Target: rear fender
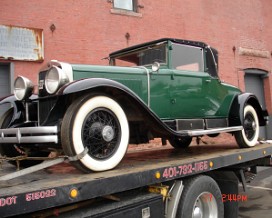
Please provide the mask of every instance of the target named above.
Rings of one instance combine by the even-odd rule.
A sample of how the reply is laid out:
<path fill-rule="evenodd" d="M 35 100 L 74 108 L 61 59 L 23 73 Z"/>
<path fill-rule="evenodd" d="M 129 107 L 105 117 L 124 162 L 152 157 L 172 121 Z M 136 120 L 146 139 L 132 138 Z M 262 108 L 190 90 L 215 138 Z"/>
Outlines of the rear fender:
<path fill-rule="evenodd" d="M 245 106 L 249 104 L 250 105 L 255 109 L 258 116 L 260 126 L 263 126 L 267 124 L 267 118 L 268 114 L 266 110 L 263 110 L 257 98 L 254 94 L 250 93 L 243 93 L 241 94 L 236 96 L 232 103 L 232 104 L 229 116 L 230 126 L 232 126 L 243 125 L 244 109 Z"/>

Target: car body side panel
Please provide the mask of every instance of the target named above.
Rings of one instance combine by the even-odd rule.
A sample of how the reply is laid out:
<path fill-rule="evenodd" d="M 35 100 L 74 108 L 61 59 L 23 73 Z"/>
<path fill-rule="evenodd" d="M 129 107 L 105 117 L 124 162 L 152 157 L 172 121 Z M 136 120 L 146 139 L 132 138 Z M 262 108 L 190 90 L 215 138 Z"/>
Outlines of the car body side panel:
<path fill-rule="evenodd" d="M 241 92 L 238 90 L 231 86 L 224 85 L 216 78 L 211 77 L 207 72 L 199 72 L 176 70 L 170 70 L 162 66 L 158 72 L 153 72 L 149 69 L 125 67 L 103 66 L 72 65 L 73 69 L 74 79 L 76 80 L 84 78 L 105 78 L 119 82 L 131 90 L 147 105 L 148 103 L 148 99 L 150 99 L 150 109 L 161 119 L 173 119 L 210 118 L 223 118 L 228 116 L 231 103 L 235 94 Z"/>
<path fill-rule="evenodd" d="M 171 99 L 170 97 L 171 103 L 171 112 L 173 117 L 180 118 L 190 119 L 195 118 L 205 118 L 206 102 L 205 96 L 206 94 L 204 82 L 208 75 L 207 73 L 189 71 L 173 70 L 171 78 L 173 80 L 170 82 L 171 86 Z"/>
<path fill-rule="evenodd" d="M 119 82 L 126 86 L 134 92 L 147 104 L 148 98 L 147 94 L 148 82 L 147 73 L 145 69 L 135 67 L 135 68 L 127 67 L 123 67 L 101 66 L 97 66 L 91 65 L 93 66 L 81 65 L 73 65 L 73 70 L 74 80 L 76 80 L 86 78 L 105 78 Z"/>
<path fill-rule="evenodd" d="M 208 73 L 203 72 L 199 72 L 175 70 L 170 71 L 164 70 L 160 70 L 155 77 L 151 79 L 151 105 L 153 110 L 160 115 L 161 119 L 179 119 L 208 118 L 212 119 L 215 118 L 226 118 L 228 117 L 231 104 L 236 94 L 240 93 L 240 90 L 231 86 L 223 84 L 216 78 L 211 77 Z"/>

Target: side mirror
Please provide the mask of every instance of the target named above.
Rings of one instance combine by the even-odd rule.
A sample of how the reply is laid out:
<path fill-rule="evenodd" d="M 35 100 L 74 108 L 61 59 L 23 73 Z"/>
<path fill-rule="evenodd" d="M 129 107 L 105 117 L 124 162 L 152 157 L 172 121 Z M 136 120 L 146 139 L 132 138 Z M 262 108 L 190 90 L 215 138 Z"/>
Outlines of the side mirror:
<path fill-rule="evenodd" d="M 158 71 L 160 67 L 160 63 L 158 62 L 154 62 L 152 65 L 152 72 L 157 72 Z"/>

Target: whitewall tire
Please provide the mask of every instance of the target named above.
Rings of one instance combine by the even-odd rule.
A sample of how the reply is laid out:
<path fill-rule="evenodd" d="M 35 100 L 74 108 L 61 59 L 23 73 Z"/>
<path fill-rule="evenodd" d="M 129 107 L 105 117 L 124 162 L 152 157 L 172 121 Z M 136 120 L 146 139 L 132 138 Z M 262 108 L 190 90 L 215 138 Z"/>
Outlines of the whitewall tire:
<path fill-rule="evenodd" d="M 257 144 L 259 136 L 260 129 L 259 124 L 258 116 L 254 108 L 250 105 L 246 105 L 244 109 L 244 114 L 243 120 L 244 118 L 243 128 L 244 126 L 243 130 L 240 131 L 235 133 L 235 137 L 239 147 L 246 148 L 253 147 Z"/>
<path fill-rule="evenodd" d="M 95 171 L 103 171 L 111 169 L 118 165 L 126 153 L 129 141 L 129 127 L 125 112 L 123 110 L 119 104 L 114 100 L 105 96 L 98 96 L 94 97 L 90 96 L 86 96 L 72 104 L 68 109 L 64 117 L 61 132 L 62 145 L 66 154 L 70 156 L 74 156 L 82 153 L 87 146 L 89 152 L 81 159 L 75 162 L 75 166 L 84 172 Z"/>

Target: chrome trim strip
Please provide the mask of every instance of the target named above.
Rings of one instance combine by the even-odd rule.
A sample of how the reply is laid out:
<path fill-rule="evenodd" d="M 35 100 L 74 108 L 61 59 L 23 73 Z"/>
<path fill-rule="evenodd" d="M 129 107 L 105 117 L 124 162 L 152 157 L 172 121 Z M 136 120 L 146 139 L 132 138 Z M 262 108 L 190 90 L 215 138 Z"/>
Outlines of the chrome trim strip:
<path fill-rule="evenodd" d="M 194 137 L 192 136 L 197 136 L 209 134 L 213 134 L 225 132 L 230 132 L 239 131 L 243 130 L 243 127 L 241 126 L 237 126 L 233 127 L 220 128 L 204 130 L 199 130 L 187 131 L 188 135 Z M 186 131 L 179 131 L 179 133 L 183 133 Z"/>
<path fill-rule="evenodd" d="M 0 143 L 54 143 L 58 144 L 58 135 L 57 137 L 58 130 L 57 126 L 45 126 L 41 127 L 30 127 L 16 128 L 4 129 L 0 129 Z M 38 134 L 33 136 L 24 136 L 24 134 Z M 43 135 L 37 135 L 41 134 Z"/>
<path fill-rule="evenodd" d="M 146 71 L 147 77 L 147 94 L 148 100 L 147 104 L 150 109 L 150 73 L 148 69 L 146 67 L 142 66 L 136 66 L 138 67 L 134 67 L 137 68 L 144 69 Z"/>
<path fill-rule="evenodd" d="M 48 62 L 47 65 L 46 65 L 40 69 L 39 73 L 43 71 L 45 71 L 49 70 L 52 66 L 56 66 L 62 69 L 67 75 L 69 79 L 69 82 L 72 82 L 73 80 L 73 72 L 72 65 L 68 63 L 64 62 L 61 62 L 56 60 L 52 60 Z"/>

